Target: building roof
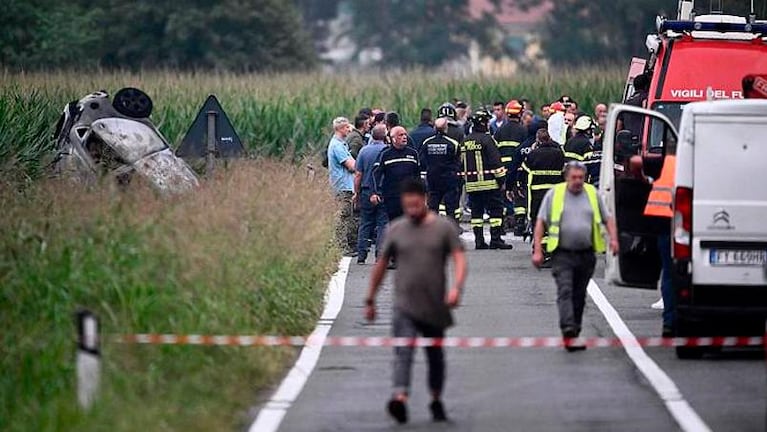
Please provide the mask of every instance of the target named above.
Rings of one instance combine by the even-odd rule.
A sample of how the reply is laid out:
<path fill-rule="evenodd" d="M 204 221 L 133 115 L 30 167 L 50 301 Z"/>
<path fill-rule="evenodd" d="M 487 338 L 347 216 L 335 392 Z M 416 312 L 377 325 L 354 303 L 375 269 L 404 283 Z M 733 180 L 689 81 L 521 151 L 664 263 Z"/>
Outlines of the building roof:
<path fill-rule="evenodd" d="M 553 9 L 553 2 L 550 0 L 542 0 L 539 5 L 524 10 L 517 5 L 517 0 L 502 0 L 498 13 L 495 12 L 495 6 L 492 0 L 469 0 L 470 8 L 473 15 L 478 18 L 482 13 L 486 12 L 495 14 L 498 23 L 502 25 L 517 24 L 537 24 L 543 21 L 548 13 Z"/>

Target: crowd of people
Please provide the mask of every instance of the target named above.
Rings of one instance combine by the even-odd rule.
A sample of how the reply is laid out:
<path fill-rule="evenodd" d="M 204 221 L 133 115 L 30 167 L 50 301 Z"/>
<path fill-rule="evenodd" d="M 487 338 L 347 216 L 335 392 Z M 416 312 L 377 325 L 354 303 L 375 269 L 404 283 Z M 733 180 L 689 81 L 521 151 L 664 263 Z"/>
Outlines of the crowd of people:
<path fill-rule="evenodd" d="M 562 173 L 566 162 L 577 161 L 586 165 L 588 182 L 598 186 L 603 132 L 607 116 L 607 104 L 595 104 L 592 114 L 584 112 L 575 100 L 565 95 L 552 103 L 543 105 L 536 111 L 529 100 L 496 101 L 491 107 L 481 107 L 473 112 L 467 103 L 457 100 L 441 105 L 435 114 L 431 108 L 422 108 L 418 124 L 408 132 L 401 124 L 399 113 L 363 107 L 352 120 L 340 116 L 333 121 L 334 134 L 328 146 L 326 163 L 330 173 L 331 185 L 343 209 L 337 228 L 338 240 L 346 255 L 356 257 L 359 264 L 366 264 L 371 246 L 375 244 L 377 258 L 386 223 L 402 215 L 399 186 L 408 178 L 424 178 L 428 189 L 428 207 L 452 219 L 459 230 L 462 218 L 470 219 L 477 249 L 511 249 L 501 237 L 509 231 L 523 238 L 531 238 L 538 209 L 547 191 L 563 180 Z M 490 224 L 490 242 L 486 242 L 483 231 L 485 224 Z"/>
<path fill-rule="evenodd" d="M 401 125 L 398 113 L 362 108 L 352 122 L 342 116 L 333 120 L 334 134 L 326 150 L 330 182 L 342 209 L 337 226 L 338 242 L 348 256 L 356 256 L 358 265 L 366 263 L 371 245 L 375 244 L 376 265 L 371 273 L 369 290 L 365 301 L 366 317 L 372 321 L 376 316 L 376 296 L 387 269 L 396 268 L 393 295 L 392 336 L 400 338 L 442 338 L 453 322 L 451 310 L 459 304 L 467 272 L 460 221 L 468 213 L 477 249 L 507 250 L 513 247 L 502 239 L 508 229 L 518 236 L 533 238 L 532 263 L 537 267 L 550 263 L 556 284 L 560 327 L 568 352 L 586 349 L 572 341 L 580 336 L 587 287 L 596 265 L 596 254 L 619 251 L 615 221 L 596 192 L 607 107 L 603 104 L 596 105 L 592 116 L 581 111 L 573 99 L 565 96 L 535 112 L 528 100 L 493 103 L 492 110 L 482 107 L 472 112 L 466 102 L 446 103 L 437 108 L 436 119 L 430 107 L 421 110 L 419 124 L 409 132 Z M 396 347 L 392 381 L 393 393 L 386 409 L 398 423 L 408 422 L 407 404 L 409 396 L 414 346 Z M 448 418 L 441 399 L 445 378 L 445 361 L 442 346 L 426 347 L 429 370 L 430 408 L 434 421 L 444 421 Z M 452 284 L 448 290 L 445 270 L 449 258 L 454 262 Z M 490 228 L 490 242 L 485 242 L 485 224 Z M 605 241 L 603 227 L 607 228 L 609 243 Z"/>

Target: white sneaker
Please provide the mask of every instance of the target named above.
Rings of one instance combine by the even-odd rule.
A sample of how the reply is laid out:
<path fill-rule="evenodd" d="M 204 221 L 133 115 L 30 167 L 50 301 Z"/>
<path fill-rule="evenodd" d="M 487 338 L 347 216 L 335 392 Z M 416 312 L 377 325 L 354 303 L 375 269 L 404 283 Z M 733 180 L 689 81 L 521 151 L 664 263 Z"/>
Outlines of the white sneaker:
<path fill-rule="evenodd" d="M 651 305 L 650 307 L 655 310 L 663 310 L 664 308 L 664 303 L 662 297 L 661 299 Z"/>

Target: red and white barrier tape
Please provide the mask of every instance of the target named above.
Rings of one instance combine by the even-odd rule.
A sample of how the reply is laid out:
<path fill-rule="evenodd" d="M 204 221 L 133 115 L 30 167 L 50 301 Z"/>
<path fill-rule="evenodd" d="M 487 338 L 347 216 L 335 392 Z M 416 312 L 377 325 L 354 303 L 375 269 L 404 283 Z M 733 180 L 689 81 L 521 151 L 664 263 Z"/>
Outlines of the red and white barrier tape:
<path fill-rule="evenodd" d="M 151 334 L 118 335 L 114 339 L 117 343 L 128 344 L 163 345 L 192 345 L 254 347 L 317 346 L 320 342 L 323 346 L 340 347 L 440 347 L 463 348 L 552 348 L 576 345 L 596 348 L 619 347 L 624 344 L 619 338 L 589 337 L 566 339 L 559 337 L 462 337 L 426 338 L 364 337 L 327 337 L 322 341 L 311 338 L 296 336 L 198 335 Z M 655 347 L 731 347 L 764 346 L 767 339 L 763 337 L 689 337 L 685 338 L 639 337 L 636 344 L 630 343 L 625 344 L 630 346 Z"/>

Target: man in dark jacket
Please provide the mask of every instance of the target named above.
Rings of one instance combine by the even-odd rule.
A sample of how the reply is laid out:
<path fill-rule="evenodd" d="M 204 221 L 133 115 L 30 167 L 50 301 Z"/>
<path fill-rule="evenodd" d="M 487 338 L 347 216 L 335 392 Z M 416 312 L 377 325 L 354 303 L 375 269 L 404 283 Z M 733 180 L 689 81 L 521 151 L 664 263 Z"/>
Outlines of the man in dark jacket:
<path fill-rule="evenodd" d="M 551 139 L 546 129 L 542 129 L 537 132 L 536 139 L 533 149 L 527 156 L 522 165 L 524 175 L 520 175 L 519 180 L 527 185 L 528 206 L 528 220 L 535 223 L 542 200 L 547 191 L 563 180 L 562 173 L 565 162 L 564 154 L 559 144 Z"/>
<path fill-rule="evenodd" d="M 471 223 L 475 237 L 476 249 L 511 249 L 512 245 L 506 244 L 502 238 L 502 230 L 504 202 L 503 197 L 506 181 L 506 168 L 501 164 L 500 154 L 493 138 L 489 133 L 488 124 L 492 114 L 481 108 L 470 119 L 472 131 L 461 144 L 462 172 L 470 202 L 472 218 Z M 489 245 L 485 242 L 484 233 L 484 215 L 486 211 L 489 216 L 490 224 L 491 241 Z"/>
<path fill-rule="evenodd" d="M 582 116 L 577 119 L 573 128 L 575 133 L 566 143 L 564 147 L 565 162 L 574 161 L 583 162 L 586 154 L 592 151 L 592 144 L 591 140 L 593 127 L 592 120 L 587 116 Z"/>
<path fill-rule="evenodd" d="M 407 131 L 402 126 L 397 126 L 389 131 L 392 141 L 392 145 L 382 151 L 374 167 L 375 189 L 370 201 L 376 204 L 383 203 L 390 221 L 402 216 L 402 209 L 400 203 L 400 184 L 407 178 L 420 178 L 420 170 L 417 152 L 407 145 Z"/>
<path fill-rule="evenodd" d="M 436 122 L 436 135 L 426 139 L 423 144 L 419 153 L 422 175 L 425 174 L 428 186 L 428 207 L 434 211 L 439 211 L 440 205 L 444 204 L 446 216 L 459 224 L 461 214 L 459 208 L 460 194 L 458 173 L 461 169 L 460 146 L 458 142 L 447 136 L 448 122 L 446 118 L 439 118 Z"/>
<path fill-rule="evenodd" d="M 410 131 L 410 138 L 412 139 L 415 150 L 420 152 L 423 143 L 426 139 L 435 135 L 435 131 L 432 120 L 432 112 L 430 108 L 422 108 L 420 118 L 420 123 L 417 127 Z"/>
<path fill-rule="evenodd" d="M 347 134 L 346 141 L 350 152 L 355 159 L 357 158 L 360 150 L 366 144 L 365 135 L 368 131 L 369 117 L 362 115 L 358 115 L 354 120 L 354 127 L 348 135 Z"/>
<path fill-rule="evenodd" d="M 506 191 L 513 194 L 517 187 L 517 180 L 515 175 L 513 175 L 521 164 L 520 157 L 519 148 L 527 137 L 527 128 L 522 124 L 521 119 L 523 111 L 523 105 L 516 100 L 510 100 L 505 107 L 505 112 L 508 120 L 495 132 L 494 137 L 497 143 L 503 165 L 507 170 L 507 178 Z M 506 199 L 509 197 L 504 197 L 506 222 L 505 223 L 507 227 L 514 228 L 516 221 L 514 214 L 513 195 L 512 200 Z M 519 229 L 514 230 L 519 232 Z"/>

